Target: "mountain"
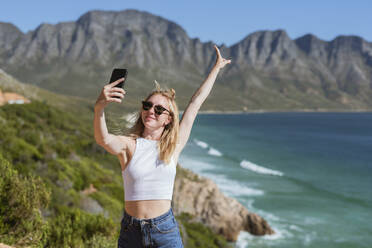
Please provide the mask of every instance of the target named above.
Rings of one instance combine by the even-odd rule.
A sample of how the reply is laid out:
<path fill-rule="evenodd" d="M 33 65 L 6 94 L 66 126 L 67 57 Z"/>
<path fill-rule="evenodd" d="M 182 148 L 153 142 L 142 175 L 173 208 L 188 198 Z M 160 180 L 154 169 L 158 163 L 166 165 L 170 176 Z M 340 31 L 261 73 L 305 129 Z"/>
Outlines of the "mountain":
<path fill-rule="evenodd" d="M 22 81 L 60 93 L 88 98 L 94 100 L 98 95 L 103 85 L 108 81 L 112 68 L 119 67 L 128 68 L 129 72 L 126 88 L 128 92 L 127 101 L 134 105 L 152 89 L 154 79 L 168 86 L 176 89 L 179 103 L 181 109 L 185 107 L 189 99 L 205 78 L 213 65 L 216 57 L 212 42 L 202 42 L 197 38 L 191 39 L 183 28 L 175 23 L 147 12 L 130 9 L 121 11 L 90 11 L 81 16 L 76 22 L 62 22 L 55 25 L 43 23 L 33 31 L 24 34 L 16 27 L 9 23 L 0 23 L 0 67 Z M 355 36 L 339 36 L 331 41 L 324 41 L 311 34 L 292 40 L 284 30 L 268 31 L 264 30 L 252 33 L 230 47 L 220 45 L 221 54 L 233 62 L 221 71 L 211 95 L 203 105 L 201 110 L 270 110 L 274 111 L 289 110 L 372 110 L 372 43 Z"/>

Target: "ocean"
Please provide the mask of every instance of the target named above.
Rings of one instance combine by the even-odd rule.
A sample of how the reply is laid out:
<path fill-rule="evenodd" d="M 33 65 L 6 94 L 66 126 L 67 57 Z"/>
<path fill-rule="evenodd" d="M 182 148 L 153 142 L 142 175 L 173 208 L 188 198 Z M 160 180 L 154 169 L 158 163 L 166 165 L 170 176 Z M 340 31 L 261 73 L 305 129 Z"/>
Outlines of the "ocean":
<path fill-rule="evenodd" d="M 277 233 L 273 235 L 255 236 L 243 231 L 241 232 L 235 245 L 240 248 L 251 247 L 348 247 L 372 247 L 372 113 L 345 113 L 284 112 L 278 113 L 214 114 L 198 114 L 188 142 L 179 158 L 180 164 L 203 176 L 212 179 L 225 194 L 236 199 L 249 210 L 262 216 Z"/>

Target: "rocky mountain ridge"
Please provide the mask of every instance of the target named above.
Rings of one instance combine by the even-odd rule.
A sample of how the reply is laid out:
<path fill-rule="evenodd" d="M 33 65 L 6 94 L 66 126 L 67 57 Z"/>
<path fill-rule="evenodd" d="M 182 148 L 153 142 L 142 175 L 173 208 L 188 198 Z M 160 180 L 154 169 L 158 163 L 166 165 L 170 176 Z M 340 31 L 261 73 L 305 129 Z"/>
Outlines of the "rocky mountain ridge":
<path fill-rule="evenodd" d="M 215 55 L 212 42 L 202 42 L 198 39 L 189 38 L 186 31 L 178 24 L 147 12 L 129 9 L 121 11 L 90 11 L 81 16 L 76 22 L 62 22 L 55 25 L 43 23 L 33 31 L 24 34 L 11 23 L 0 23 L 0 67 L 21 80 L 33 84 L 58 92 L 92 98 L 96 96 L 99 86 L 106 81 L 113 67 L 129 67 L 131 81 L 136 87 L 130 90 L 137 96 L 150 88 L 149 84 L 154 79 L 182 89 L 181 97 L 190 96 L 205 77 L 214 63 Z M 223 45 L 219 47 L 224 57 L 232 59 L 232 64 L 222 70 L 217 81 L 216 95 L 211 97 L 218 104 L 224 95 L 228 95 L 223 101 L 232 101 L 231 111 L 243 106 L 249 109 L 266 108 L 292 109 L 296 108 L 365 109 L 372 109 L 372 43 L 355 36 L 339 36 L 331 41 L 324 41 L 310 34 L 291 40 L 284 30 L 275 31 L 258 31 L 248 35 L 240 41 L 229 47 Z M 225 94 L 226 88 L 232 89 L 231 93 Z"/>

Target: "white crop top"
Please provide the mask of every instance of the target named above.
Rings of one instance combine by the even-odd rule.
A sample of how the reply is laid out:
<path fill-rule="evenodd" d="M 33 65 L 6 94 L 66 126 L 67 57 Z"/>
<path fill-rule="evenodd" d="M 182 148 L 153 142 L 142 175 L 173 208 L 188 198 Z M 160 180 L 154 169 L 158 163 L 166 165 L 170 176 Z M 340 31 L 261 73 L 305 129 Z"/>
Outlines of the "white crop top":
<path fill-rule="evenodd" d="M 136 147 L 130 162 L 122 173 L 124 184 L 125 201 L 144 200 L 167 199 L 172 200 L 173 189 L 176 172 L 176 162 L 173 155 L 170 162 L 167 166 L 163 161 L 159 159 L 159 154 L 157 146 L 158 141 L 146 139 L 140 137 L 136 139 Z"/>

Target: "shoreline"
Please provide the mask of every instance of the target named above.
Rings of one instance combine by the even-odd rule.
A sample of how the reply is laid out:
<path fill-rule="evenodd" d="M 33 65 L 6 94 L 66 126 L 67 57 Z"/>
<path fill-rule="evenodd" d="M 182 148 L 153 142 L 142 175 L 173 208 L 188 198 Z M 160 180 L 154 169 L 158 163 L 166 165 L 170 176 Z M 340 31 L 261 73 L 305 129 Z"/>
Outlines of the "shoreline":
<path fill-rule="evenodd" d="M 284 110 L 266 110 L 260 109 L 262 110 L 239 111 L 219 111 L 213 110 L 199 111 L 198 114 L 242 114 L 263 113 L 372 113 L 372 110 L 368 109 L 350 110 L 342 110 L 322 109 L 318 110 L 308 109 L 304 109 Z M 183 114 L 184 111 L 180 111 L 180 114 Z"/>

